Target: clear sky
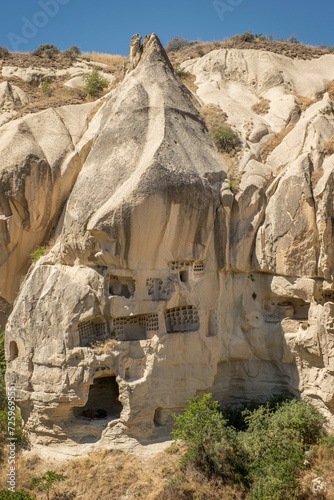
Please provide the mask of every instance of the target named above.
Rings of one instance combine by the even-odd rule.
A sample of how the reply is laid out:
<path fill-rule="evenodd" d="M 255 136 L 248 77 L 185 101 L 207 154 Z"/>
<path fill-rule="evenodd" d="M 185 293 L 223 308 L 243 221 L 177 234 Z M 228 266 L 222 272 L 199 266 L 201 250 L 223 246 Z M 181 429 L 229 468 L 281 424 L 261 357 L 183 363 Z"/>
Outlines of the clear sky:
<path fill-rule="evenodd" d="M 176 35 L 192 40 L 200 40 L 204 41 L 219 40 L 251 30 L 255 33 L 274 34 L 275 38 L 288 37 L 293 33 L 304 43 L 314 45 L 334 45 L 334 0 L 282 0 L 278 1 L 262 0 L 170 0 L 166 2 L 155 0 L 127 0 L 123 2 L 116 0 L 6 0 L 1 4 L 0 31 L 0 46 L 6 46 L 10 49 L 22 52 L 35 50 L 40 44 L 51 43 L 63 50 L 77 44 L 84 51 L 93 51 L 127 55 L 131 36 L 136 33 L 143 35 L 156 32 L 164 45 Z"/>

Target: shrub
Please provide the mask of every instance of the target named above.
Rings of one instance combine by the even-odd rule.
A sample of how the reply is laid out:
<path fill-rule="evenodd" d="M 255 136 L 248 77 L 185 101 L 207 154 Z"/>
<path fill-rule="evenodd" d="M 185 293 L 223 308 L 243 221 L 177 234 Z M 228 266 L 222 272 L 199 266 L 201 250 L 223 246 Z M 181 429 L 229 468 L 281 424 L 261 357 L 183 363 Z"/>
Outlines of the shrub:
<path fill-rule="evenodd" d="M 297 38 L 296 35 L 292 34 L 287 40 L 288 43 L 295 44 L 300 44 L 300 43 Z"/>
<path fill-rule="evenodd" d="M 255 35 L 251 32 L 253 31 L 248 31 L 250 32 L 246 32 L 240 35 L 237 34 L 231 37 L 230 40 L 236 42 L 253 42 L 255 39 Z"/>
<path fill-rule="evenodd" d="M 0 46 L 0 58 L 5 58 L 9 53 L 9 51 L 7 47 L 4 47 Z"/>
<path fill-rule="evenodd" d="M 205 394 L 202 399 L 194 398 L 188 401 L 184 414 L 178 416 L 174 415 L 176 429 L 172 431 L 175 440 L 183 440 L 187 446 L 187 450 L 181 461 L 182 465 L 190 464 L 194 465 L 209 474 L 215 474 L 223 477 L 229 481 L 241 481 L 244 474 L 243 454 L 237 451 L 237 443 L 235 430 L 231 428 L 227 428 L 225 420 L 219 409 L 219 403 L 212 400 L 211 394 Z"/>
<path fill-rule="evenodd" d="M 214 131 L 213 135 L 213 139 L 215 143 L 219 150 L 223 151 L 230 152 L 234 149 L 240 144 L 240 140 L 238 135 L 232 128 L 227 126 L 223 126 Z"/>
<path fill-rule="evenodd" d="M 41 257 L 45 255 L 46 251 L 46 250 L 45 246 L 39 246 L 35 251 L 30 254 L 30 257 L 33 263 L 36 263 Z"/>
<path fill-rule="evenodd" d="M 180 63 L 176 63 L 174 67 L 175 74 L 176 73 L 179 77 L 179 78 L 184 79 L 188 77 L 191 74 L 180 67 Z"/>
<path fill-rule="evenodd" d="M 47 496 L 47 499 L 49 500 L 50 491 L 54 486 L 56 482 L 64 481 L 68 478 L 62 474 L 57 474 L 56 472 L 52 471 L 48 471 L 40 478 L 33 478 L 32 483 L 31 481 L 30 489 L 35 490 L 33 489 L 38 489 L 38 491 L 45 491 Z"/>
<path fill-rule="evenodd" d="M 192 45 L 192 42 L 184 38 L 178 36 L 174 36 L 174 37 L 171 41 L 167 42 L 166 49 L 167 52 L 173 51 L 177 51 L 185 47 L 188 47 Z"/>
<path fill-rule="evenodd" d="M 262 115 L 263 115 L 267 114 L 270 108 L 270 101 L 266 99 L 261 98 L 259 102 L 253 105 L 251 109 L 257 114 Z"/>
<path fill-rule="evenodd" d="M 42 89 L 43 96 L 44 95 L 50 97 L 52 93 L 53 89 L 51 86 L 51 84 L 48 78 L 46 77 L 43 82 Z"/>
<path fill-rule="evenodd" d="M 33 53 L 33 55 L 40 57 L 47 57 L 52 58 L 56 55 L 60 53 L 60 49 L 58 49 L 55 45 L 51 44 L 43 44 L 38 47 Z"/>
<path fill-rule="evenodd" d="M 70 58 L 73 59 L 81 55 L 81 51 L 79 47 L 75 45 L 71 47 L 70 48 L 65 50 L 64 53 L 65 56 Z"/>
<path fill-rule="evenodd" d="M 1 490 L 0 491 L 0 500 L 32 500 L 36 499 L 36 496 L 32 497 L 22 489 L 19 491 L 12 492 L 7 489 L 3 489 Z"/>
<path fill-rule="evenodd" d="M 103 90 L 103 89 L 107 87 L 109 83 L 106 79 L 103 78 L 97 70 L 93 70 L 91 73 L 87 74 L 82 77 L 84 84 L 84 89 L 86 93 L 87 94 L 91 96 L 96 96 L 100 94 Z"/>

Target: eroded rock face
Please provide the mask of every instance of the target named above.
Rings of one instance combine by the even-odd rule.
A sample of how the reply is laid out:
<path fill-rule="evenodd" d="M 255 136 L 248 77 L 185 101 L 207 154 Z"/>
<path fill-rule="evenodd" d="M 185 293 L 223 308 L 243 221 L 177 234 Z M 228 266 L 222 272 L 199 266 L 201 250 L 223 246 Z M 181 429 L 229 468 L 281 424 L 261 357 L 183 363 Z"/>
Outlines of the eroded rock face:
<path fill-rule="evenodd" d="M 186 88 L 176 76 L 155 34 L 142 41 L 136 35 L 130 49 L 129 69 L 123 81 L 110 94 L 84 139 L 91 146 L 58 223 L 56 244 L 50 252 L 31 267 L 18 296 L 7 327 L 8 384 L 15 384 L 26 427 L 34 441 L 45 444 L 65 442 L 73 446 L 86 443 L 103 447 L 130 436 L 144 440 L 166 434 L 171 428 L 172 414 L 183 410 L 188 399 L 209 391 L 223 403 L 236 404 L 289 391 L 296 396 L 310 397 L 333 423 L 334 402 L 334 288 L 332 284 L 333 158 L 322 163 L 323 174 L 317 184 L 312 177 L 322 142 L 333 123 L 332 105 L 327 96 L 317 108 L 318 118 L 327 120 L 317 149 L 305 140 L 298 153 L 292 152 L 284 165 L 269 159 L 265 165 L 250 155 L 243 165 L 243 175 L 238 192 L 233 194 L 226 178 L 228 168 L 218 154 Z M 29 216 L 30 228 L 40 220 Z M 275 85 L 267 74 L 266 85 Z M 312 111 L 304 120 L 314 120 Z"/>

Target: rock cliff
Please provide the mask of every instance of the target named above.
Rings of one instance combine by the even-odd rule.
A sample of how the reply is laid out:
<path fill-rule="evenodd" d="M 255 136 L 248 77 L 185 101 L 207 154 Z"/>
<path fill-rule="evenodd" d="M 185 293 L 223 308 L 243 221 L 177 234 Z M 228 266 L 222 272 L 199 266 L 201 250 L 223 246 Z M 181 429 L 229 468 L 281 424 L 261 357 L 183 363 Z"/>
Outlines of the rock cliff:
<path fill-rule="evenodd" d="M 50 235 L 55 245 L 28 272 L 18 294 L 6 328 L 7 382 L 15 386 L 25 424 L 33 443 L 108 446 L 131 436 L 140 440 L 163 438 L 172 426 L 172 414 L 183 410 L 188 399 L 209 391 L 222 403 L 235 404 L 286 392 L 311 399 L 328 417 L 330 426 L 334 425 L 334 394 L 333 177 L 334 155 L 324 155 L 324 144 L 334 135 L 334 105 L 325 87 L 334 76 L 329 64 L 334 56 L 323 56 L 315 61 L 291 61 L 287 57 L 258 51 L 220 50 L 182 65 L 196 76 L 197 96 L 188 90 L 177 76 L 155 34 L 145 38 L 133 37 L 125 76 L 90 122 L 86 119 L 94 104 L 51 109 L 4 125 L 0 128 L 1 166 L 1 298 L 11 304 L 17 293 L 19 271 L 27 265 L 27 255 Z M 198 109 L 204 104 L 218 104 L 228 115 L 229 123 L 238 130 L 244 143 L 236 161 L 241 178 L 238 190 L 231 190 L 225 158 L 217 152 Z M 284 128 L 288 131 L 276 147 L 268 150 L 268 143 Z M 270 103 L 266 113 L 259 116 L 254 107 L 264 98 Z M 301 96 L 314 100 L 304 111 Z"/>

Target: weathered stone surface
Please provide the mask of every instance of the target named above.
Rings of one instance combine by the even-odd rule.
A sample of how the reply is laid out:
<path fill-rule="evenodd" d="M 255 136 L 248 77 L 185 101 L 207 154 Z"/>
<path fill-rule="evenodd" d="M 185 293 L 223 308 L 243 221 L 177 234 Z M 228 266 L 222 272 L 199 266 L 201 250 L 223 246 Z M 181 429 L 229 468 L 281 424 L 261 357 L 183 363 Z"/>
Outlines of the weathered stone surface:
<path fill-rule="evenodd" d="M 88 152 L 87 147 L 91 142 L 78 143 L 87 128 L 87 117 L 96 104 L 92 103 L 79 106 L 69 106 L 64 108 L 52 109 L 14 121 L 1 127 L 0 132 L 0 223 L 1 229 L 0 250 L 0 296 L 9 302 L 13 303 L 20 281 L 30 265 L 30 253 L 48 239 Z"/>
<path fill-rule="evenodd" d="M 18 399 L 32 442 L 46 444 L 66 443 L 67 448 L 92 449 L 119 444 L 130 436 L 142 441 L 166 436 L 172 425 L 172 414 L 183 410 L 188 398 L 210 392 L 222 403 L 235 404 L 286 392 L 310 399 L 328 418 L 329 426 L 334 427 L 334 360 L 333 155 L 324 159 L 323 146 L 333 133 L 333 105 L 327 95 L 301 114 L 299 98 L 290 93 L 313 96 L 334 76 L 328 67 L 333 55 L 314 61 L 291 61 L 281 56 L 250 51 L 217 51 L 183 65 L 197 75 L 198 94 L 204 103 L 227 104 L 229 119 L 243 137 L 239 186 L 232 186 L 223 157 L 216 152 L 206 128 L 185 87 L 176 75 L 155 34 L 142 41 L 138 35 L 132 39 L 126 77 L 109 95 L 87 129 L 86 118 L 91 108 L 63 108 L 26 118 L 17 132 L 13 123 L 2 128 L 4 160 L 2 183 L 3 224 L 9 236 L 2 239 L 5 273 L 0 284 L 4 299 L 16 295 L 8 283 L 22 257 L 30 237 L 33 248 L 45 227 L 57 226 L 52 234 L 56 242 L 51 251 L 31 267 L 23 283 L 7 325 L 6 348 L 8 363 L 7 382 L 16 386 Z M 265 160 L 258 161 L 265 141 L 282 128 L 293 124 L 297 124 Z M 51 141 L 47 132 L 33 136 L 33 125 L 42 121 L 55 129 L 60 141 Z M 251 108 L 261 96 L 271 100 L 269 113 L 259 117 Z M 7 167 L 14 160 L 6 147 L 16 140 L 17 169 Z M 39 164 L 30 185 L 27 157 Z M 51 209 L 46 200 L 45 193 L 52 193 Z"/>

